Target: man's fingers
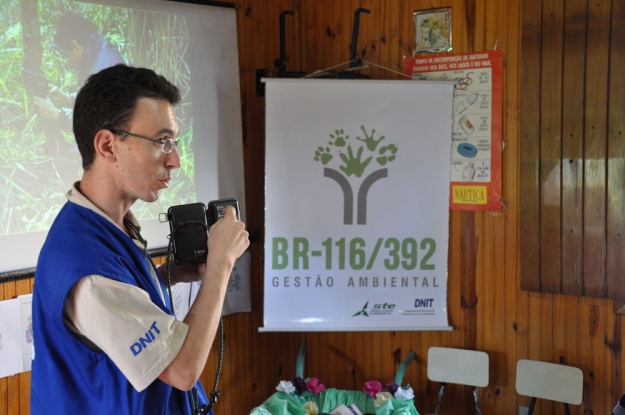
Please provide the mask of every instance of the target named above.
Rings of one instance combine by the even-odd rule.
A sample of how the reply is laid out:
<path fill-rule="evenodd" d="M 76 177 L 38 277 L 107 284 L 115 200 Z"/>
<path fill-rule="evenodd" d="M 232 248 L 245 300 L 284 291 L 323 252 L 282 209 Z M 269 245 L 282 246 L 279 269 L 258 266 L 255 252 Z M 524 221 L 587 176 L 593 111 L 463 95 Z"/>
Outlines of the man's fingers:
<path fill-rule="evenodd" d="M 227 206 L 225 209 L 225 216 L 230 216 L 236 219 L 236 210 L 235 208 L 231 206 Z"/>

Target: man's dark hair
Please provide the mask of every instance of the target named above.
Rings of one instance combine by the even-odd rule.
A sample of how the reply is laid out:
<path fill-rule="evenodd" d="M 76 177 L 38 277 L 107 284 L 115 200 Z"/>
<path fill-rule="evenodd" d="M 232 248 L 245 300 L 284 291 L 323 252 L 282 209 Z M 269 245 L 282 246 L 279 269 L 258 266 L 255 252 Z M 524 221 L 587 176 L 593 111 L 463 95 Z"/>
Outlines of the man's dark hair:
<path fill-rule="evenodd" d="M 71 50 L 71 46 L 72 39 L 82 46 L 86 46 L 92 33 L 97 33 L 97 29 L 95 25 L 82 15 L 78 13 L 69 11 L 65 13 L 60 17 L 56 27 L 56 31 L 54 37 L 54 44 L 62 50 Z"/>
<path fill-rule="evenodd" d="M 179 89 L 168 81 L 162 76 L 149 69 L 131 67 L 121 64 L 107 68 L 89 77 L 77 96 L 75 103 L 73 117 L 73 129 L 75 137 L 82 159 L 83 168 L 87 170 L 93 162 L 95 157 L 94 139 L 97 132 L 101 130 L 112 129 L 125 130 L 133 116 L 138 100 L 142 98 L 162 99 L 167 101 L 173 106 L 179 103 L 181 98 Z"/>

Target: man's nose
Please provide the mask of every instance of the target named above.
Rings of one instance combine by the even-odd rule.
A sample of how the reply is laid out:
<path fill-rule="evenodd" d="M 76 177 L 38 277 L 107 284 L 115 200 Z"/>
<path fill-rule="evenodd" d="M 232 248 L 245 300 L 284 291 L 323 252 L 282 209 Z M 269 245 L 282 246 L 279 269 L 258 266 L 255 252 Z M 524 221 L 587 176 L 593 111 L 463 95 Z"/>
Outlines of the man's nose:
<path fill-rule="evenodd" d="M 181 161 L 180 156 L 178 152 L 178 146 L 176 146 L 173 151 L 167 154 L 166 164 L 168 168 L 173 169 L 180 168 L 181 164 Z"/>

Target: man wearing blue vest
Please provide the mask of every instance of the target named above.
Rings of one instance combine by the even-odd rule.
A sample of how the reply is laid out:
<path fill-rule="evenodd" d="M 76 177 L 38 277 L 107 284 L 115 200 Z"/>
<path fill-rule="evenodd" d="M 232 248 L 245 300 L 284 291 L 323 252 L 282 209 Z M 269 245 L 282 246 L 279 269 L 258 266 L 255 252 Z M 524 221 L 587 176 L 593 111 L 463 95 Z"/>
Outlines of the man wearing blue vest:
<path fill-rule="evenodd" d="M 146 251 L 146 242 L 140 237 L 140 227 L 130 209 L 137 199 L 152 203 L 169 184 L 172 169 L 180 167 L 180 158 L 176 149 L 178 128 L 174 107 L 180 100 L 179 90 L 164 78 L 147 69 L 116 65 L 91 76 L 78 94 L 74 110 L 73 127 L 84 167 L 83 177 L 67 194 L 68 201 L 61 210 L 50 230 L 37 264 L 33 302 L 34 354 L 32 369 L 31 414 L 197 414 L 208 401 L 198 380 L 216 335 L 229 276 L 235 261 L 249 245 L 248 235 L 232 208 L 210 229 L 207 263 L 193 269 L 171 268 L 174 282 L 202 280 L 196 300 L 183 322 L 176 320 L 163 282 L 164 269 L 155 267 Z"/>

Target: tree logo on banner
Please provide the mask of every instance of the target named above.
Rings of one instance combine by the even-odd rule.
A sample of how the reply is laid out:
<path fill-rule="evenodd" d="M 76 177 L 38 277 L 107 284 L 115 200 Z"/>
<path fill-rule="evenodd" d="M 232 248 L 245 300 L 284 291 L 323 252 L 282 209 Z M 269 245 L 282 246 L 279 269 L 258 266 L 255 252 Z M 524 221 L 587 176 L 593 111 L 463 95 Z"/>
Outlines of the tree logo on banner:
<path fill-rule="evenodd" d="M 327 146 L 318 146 L 315 152 L 314 160 L 320 162 L 323 166 L 327 166 L 334 157 L 332 150 L 337 148 L 340 160 L 345 164 L 339 166 L 340 171 L 328 167 L 324 167 L 324 176 L 336 181 L 342 189 L 344 197 L 344 224 L 349 225 L 353 224 L 354 196 L 351 185 L 347 178 L 353 175 L 358 178 L 362 177 L 366 169 L 371 166 L 372 160 L 383 167 L 368 174 L 362 182 L 358 191 L 357 202 L 357 224 L 366 224 L 367 210 L 367 194 L 373 183 L 388 176 L 388 170 L 385 166 L 395 160 L 398 149 L 397 145 L 393 144 L 380 145 L 385 138 L 383 135 L 375 140 L 375 128 L 368 134 L 365 127 L 360 125 L 365 138 L 355 136 L 358 143 L 354 143 L 358 147 L 355 152 L 352 146 L 353 141 L 349 142 L 349 135 L 345 134 L 343 129 L 337 129 L 334 133 L 329 134 L 330 140 Z M 366 148 L 367 154 L 363 156 Z"/>

